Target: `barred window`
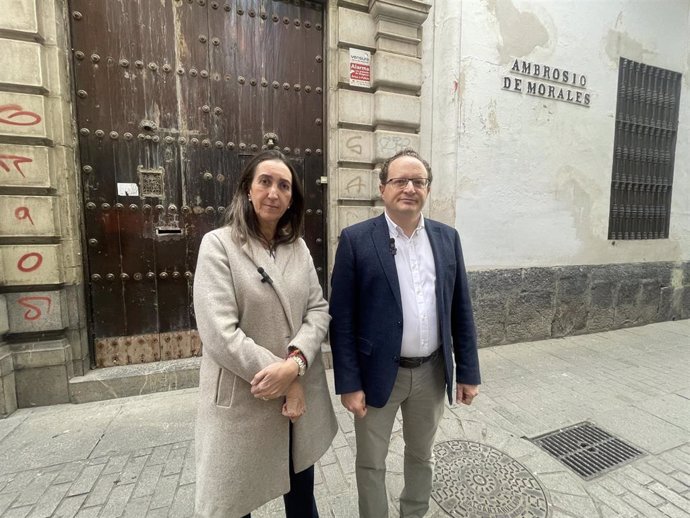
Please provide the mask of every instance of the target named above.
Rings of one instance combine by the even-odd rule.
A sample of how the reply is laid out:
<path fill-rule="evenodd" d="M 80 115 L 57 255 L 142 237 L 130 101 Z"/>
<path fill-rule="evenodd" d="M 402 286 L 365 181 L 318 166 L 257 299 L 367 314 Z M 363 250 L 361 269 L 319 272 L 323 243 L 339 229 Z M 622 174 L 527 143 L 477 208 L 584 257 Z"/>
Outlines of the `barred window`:
<path fill-rule="evenodd" d="M 608 238 L 612 240 L 661 239 L 668 238 L 681 82 L 682 74 L 621 58 L 619 65 L 618 89 Z"/>

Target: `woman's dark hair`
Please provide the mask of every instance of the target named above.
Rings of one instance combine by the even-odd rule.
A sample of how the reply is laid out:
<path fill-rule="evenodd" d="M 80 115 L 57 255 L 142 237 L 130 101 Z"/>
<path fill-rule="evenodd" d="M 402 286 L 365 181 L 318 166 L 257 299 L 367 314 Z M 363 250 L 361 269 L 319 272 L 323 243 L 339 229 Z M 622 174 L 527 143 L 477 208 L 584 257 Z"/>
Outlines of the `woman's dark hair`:
<path fill-rule="evenodd" d="M 234 237 L 241 242 L 250 237 L 263 241 L 264 239 L 260 232 L 259 223 L 253 207 L 248 197 L 255 174 L 257 166 L 264 161 L 279 161 L 286 165 L 291 174 L 291 204 L 278 222 L 274 245 L 285 243 L 292 243 L 302 235 L 304 212 L 304 197 L 301 183 L 293 166 L 281 152 L 276 150 L 266 150 L 252 157 L 243 169 L 241 176 L 225 218 L 225 224 L 232 227 Z"/>

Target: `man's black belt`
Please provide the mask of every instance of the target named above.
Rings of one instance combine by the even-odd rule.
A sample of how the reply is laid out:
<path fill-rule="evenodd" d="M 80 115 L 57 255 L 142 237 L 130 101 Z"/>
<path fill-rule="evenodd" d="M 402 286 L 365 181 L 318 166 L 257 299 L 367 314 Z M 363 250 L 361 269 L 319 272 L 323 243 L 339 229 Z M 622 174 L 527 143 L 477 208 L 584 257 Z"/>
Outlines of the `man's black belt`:
<path fill-rule="evenodd" d="M 430 355 L 425 357 L 400 357 L 399 362 L 399 366 L 403 368 L 412 369 L 416 368 L 433 359 L 440 355 L 441 349 L 439 348 L 434 352 Z"/>

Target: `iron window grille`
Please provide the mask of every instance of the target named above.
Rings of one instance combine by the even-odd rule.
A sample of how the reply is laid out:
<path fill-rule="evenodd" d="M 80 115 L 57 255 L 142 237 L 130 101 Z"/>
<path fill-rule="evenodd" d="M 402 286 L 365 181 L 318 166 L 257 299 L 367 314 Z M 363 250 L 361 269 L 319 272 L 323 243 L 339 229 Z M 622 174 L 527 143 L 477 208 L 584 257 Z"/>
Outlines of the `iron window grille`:
<path fill-rule="evenodd" d="M 612 240 L 668 239 L 681 82 L 682 74 L 622 58 L 619 64 L 618 90 L 608 238 Z"/>

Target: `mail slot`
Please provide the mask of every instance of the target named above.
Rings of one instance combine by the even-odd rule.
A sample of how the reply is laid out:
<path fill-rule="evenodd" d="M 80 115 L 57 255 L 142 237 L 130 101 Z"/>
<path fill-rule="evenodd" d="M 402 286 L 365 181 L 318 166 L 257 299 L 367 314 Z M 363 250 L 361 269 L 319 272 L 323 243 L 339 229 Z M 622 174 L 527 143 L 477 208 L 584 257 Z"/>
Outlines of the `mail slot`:
<path fill-rule="evenodd" d="M 156 234 L 159 236 L 167 236 L 182 235 L 183 231 L 181 228 L 171 227 L 156 227 Z"/>

